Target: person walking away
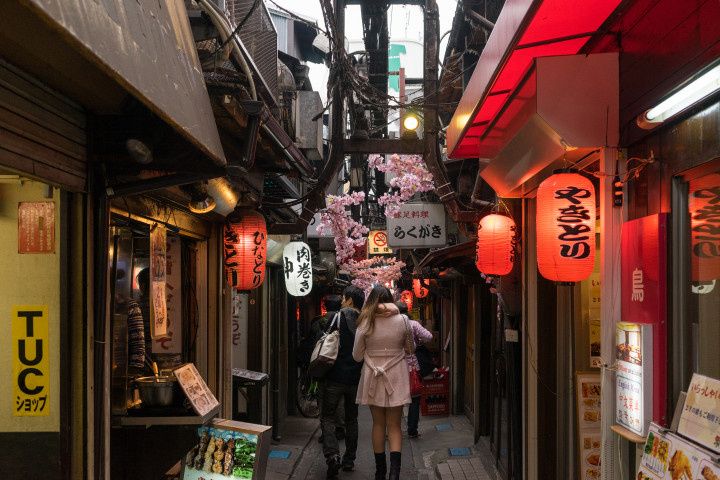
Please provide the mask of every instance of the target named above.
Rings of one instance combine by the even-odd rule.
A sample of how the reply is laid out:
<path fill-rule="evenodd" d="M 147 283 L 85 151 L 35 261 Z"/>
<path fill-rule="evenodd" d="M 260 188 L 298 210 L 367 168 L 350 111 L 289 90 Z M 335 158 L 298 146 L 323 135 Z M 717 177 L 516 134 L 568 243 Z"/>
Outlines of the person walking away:
<path fill-rule="evenodd" d="M 404 405 L 411 403 L 408 373 L 405 358 L 408 343 L 409 327 L 405 317 L 401 316 L 389 290 L 377 284 L 370 293 L 361 312 L 352 355 L 356 361 L 364 360 L 357 396 L 357 403 L 364 405 L 369 405 L 373 419 L 372 436 L 372 443 L 376 464 L 375 480 L 384 480 L 387 469 L 385 449 L 386 433 L 389 441 L 390 457 L 389 480 L 400 480 L 402 439 L 401 424 L 402 412 Z"/>
<path fill-rule="evenodd" d="M 418 429 L 420 412 L 420 395 L 412 396 L 412 401 L 408 409 L 407 424 L 407 430 L 409 438 L 417 438 L 419 435 Z M 414 343 L 416 348 L 431 341 L 433 337 L 431 332 L 425 329 L 417 320 L 409 319 Z M 406 361 L 408 365 L 408 372 L 415 371 L 420 372 L 420 366 L 416 354 L 406 354 Z M 402 315 L 408 316 L 408 308 L 406 302 L 400 301 L 395 303 Z"/>
<path fill-rule="evenodd" d="M 321 425 L 323 440 L 323 451 L 327 465 L 327 478 L 335 478 L 341 467 L 345 472 L 354 470 L 358 441 L 358 407 L 356 403 L 357 391 L 361 373 L 362 364 L 353 358 L 353 349 L 359 315 L 364 302 L 364 292 L 355 286 L 348 286 L 343 293 L 342 307 L 337 327 L 340 333 L 338 355 L 334 365 L 325 376 L 323 397 L 321 411 Z M 336 431 L 337 425 L 337 410 L 344 407 L 345 451 L 341 461 Z"/>
<path fill-rule="evenodd" d="M 310 336 L 312 340 L 313 349 L 317 341 L 318 341 L 328 329 L 335 316 L 342 308 L 342 296 L 335 294 L 325 296 L 326 314 L 313 321 L 310 328 Z M 345 436 L 344 414 L 344 406 L 340 405 L 336 410 L 336 438 L 341 441 Z M 318 406 L 321 413 L 324 394 L 325 380 L 319 378 Z M 324 436 L 322 433 L 317 442 L 324 443 Z"/>

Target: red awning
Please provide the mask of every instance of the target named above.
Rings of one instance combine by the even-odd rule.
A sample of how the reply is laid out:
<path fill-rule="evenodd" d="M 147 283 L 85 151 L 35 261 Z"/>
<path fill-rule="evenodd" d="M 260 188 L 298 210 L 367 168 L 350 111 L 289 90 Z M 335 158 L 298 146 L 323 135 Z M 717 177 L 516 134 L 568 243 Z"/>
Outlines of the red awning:
<path fill-rule="evenodd" d="M 621 0 L 507 0 L 450 124 L 447 133 L 447 151 L 450 158 L 476 157 L 494 157 L 500 146 L 491 144 L 490 132 L 497 126 L 507 105 L 532 69 L 535 58 L 539 57 L 577 54 L 620 4 Z"/>

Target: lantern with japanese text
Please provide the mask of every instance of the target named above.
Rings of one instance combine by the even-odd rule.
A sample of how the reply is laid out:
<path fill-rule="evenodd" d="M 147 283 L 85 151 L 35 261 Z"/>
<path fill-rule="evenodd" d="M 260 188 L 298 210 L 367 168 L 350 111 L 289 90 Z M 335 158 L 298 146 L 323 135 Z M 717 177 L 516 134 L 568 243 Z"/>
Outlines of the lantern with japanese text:
<path fill-rule="evenodd" d="M 428 285 L 428 281 L 425 279 L 413 279 L 413 291 L 415 295 L 418 299 L 425 298 L 429 294 L 429 290 L 423 285 Z"/>
<path fill-rule="evenodd" d="M 239 215 L 228 218 L 224 231 L 224 254 L 227 279 L 229 285 L 242 291 L 252 290 L 260 286 L 265 278 L 267 243 L 267 230 L 264 216 L 254 211 L 243 211 Z"/>
<path fill-rule="evenodd" d="M 309 246 L 303 242 L 295 241 L 289 243 L 284 247 L 283 254 L 283 268 L 286 287 L 289 294 L 293 296 L 306 296 L 312 289 L 313 281 L 311 251 Z"/>
<path fill-rule="evenodd" d="M 582 281 L 589 277 L 594 268 L 595 254 L 595 228 L 596 222 L 595 189 L 590 179 L 576 172 L 564 170 L 554 174 L 542 182 L 537 190 L 536 207 L 537 262 L 539 272 L 545 279 L 565 283 L 572 283 Z"/>
<path fill-rule="evenodd" d="M 504 215 L 492 214 L 486 216 L 481 219 L 478 226 L 476 266 L 479 271 L 487 275 L 493 275 L 500 276 L 509 274 L 512 270 L 515 256 L 516 232 L 516 225 L 512 218 Z"/>
<path fill-rule="evenodd" d="M 413 294 L 410 290 L 405 290 L 401 292 L 400 299 L 403 302 L 407 305 L 408 310 L 412 310 L 413 304 Z"/>
<path fill-rule="evenodd" d="M 712 173 L 689 182 L 689 191 L 688 206 L 690 219 L 691 241 L 691 280 L 697 282 L 706 282 L 720 278 L 720 174 Z"/>

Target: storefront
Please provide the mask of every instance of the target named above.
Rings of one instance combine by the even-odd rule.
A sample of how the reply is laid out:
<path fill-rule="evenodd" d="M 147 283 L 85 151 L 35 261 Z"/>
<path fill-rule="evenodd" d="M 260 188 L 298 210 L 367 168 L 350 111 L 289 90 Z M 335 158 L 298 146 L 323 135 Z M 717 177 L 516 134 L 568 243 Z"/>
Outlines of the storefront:
<path fill-rule="evenodd" d="M 501 197 L 523 197 L 522 229 L 523 305 L 521 333 L 523 356 L 523 472 L 508 478 L 632 478 L 636 473 L 650 420 L 668 427 L 694 372 L 717 378 L 720 361 L 717 354 L 718 335 L 714 295 L 716 246 L 713 203 L 719 155 L 717 90 L 709 79 L 717 64 L 720 35 L 694 33 L 715 31 L 709 26 L 719 13 L 717 3 L 692 4 L 663 1 L 650 5 L 640 2 L 594 2 L 571 8 L 549 1 L 506 3 L 448 131 L 448 152 L 451 157 L 480 156 L 481 175 Z M 570 166 L 598 192 L 591 205 L 597 213 L 583 230 L 595 238 L 594 261 L 582 279 L 571 286 L 553 282 L 540 256 L 550 199 L 542 196 L 542 183 Z M 705 93 L 677 94 L 705 74 Z M 662 25 L 663 40 L 647 33 Z M 654 106 L 667 111 L 663 115 L 646 115 Z M 662 103 L 676 94 L 672 110 Z M 643 260 L 647 269 L 630 265 Z"/>

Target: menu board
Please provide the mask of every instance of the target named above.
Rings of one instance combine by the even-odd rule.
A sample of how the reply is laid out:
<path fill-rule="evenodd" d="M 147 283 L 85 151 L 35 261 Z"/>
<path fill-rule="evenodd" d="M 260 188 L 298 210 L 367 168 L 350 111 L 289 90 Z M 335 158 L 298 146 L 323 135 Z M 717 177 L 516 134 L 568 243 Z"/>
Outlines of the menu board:
<path fill-rule="evenodd" d="M 183 480 L 215 480 L 260 479 L 265 478 L 265 474 L 269 445 L 269 434 L 272 427 L 220 419 L 215 419 L 211 424 L 198 428 L 198 442 L 186 455 L 183 462 Z"/>
<path fill-rule="evenodd" d="M 698 374 L 694 374 L 689 387 L 678 427 L 678 432 L 687 437 L 716 452 L 720 453 L 720 381 Z"/>
<path fill-rule="evenodd" d="M 664 430 L 655 423 L 651 423 L 637 475 L 637 480 L 720 480 L 720 465 L 714 462 L 710 452 L 675 434 Z"/>
<path fill-rule="evenodd" d="M 219 403 L 194 365 L 190 363 L 177 368 L 173 372 L 178 379 L 180 385 L 193 407 L 196 413 L 200 416 L 204 416 L 211 412 Z"/>
<path fill-rule="evenodd" d="M 589 372 L 578 372 L 576 376 L 577 406 L 578 423 L 580 480 L 594 480 L 600 478 L 601 429 L 601 378 L 599 373 Z"/>
<path fill-rule="evenodd" d="M 652 363 L 652 326 L 648 325 L 628 323 L 618 323 L 616 329 L 616 359 L 617 363 L 616 384 L 616 422 L 639 435 L 644 436 L 652 413 L 652 380 L 653 376 Z"/>

